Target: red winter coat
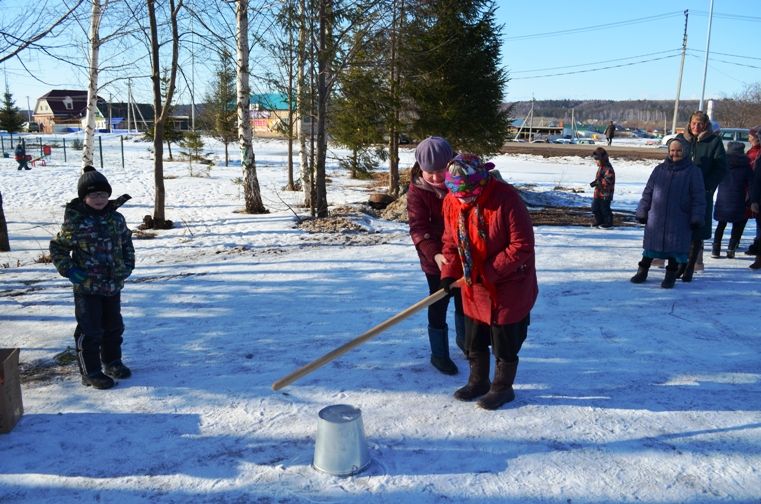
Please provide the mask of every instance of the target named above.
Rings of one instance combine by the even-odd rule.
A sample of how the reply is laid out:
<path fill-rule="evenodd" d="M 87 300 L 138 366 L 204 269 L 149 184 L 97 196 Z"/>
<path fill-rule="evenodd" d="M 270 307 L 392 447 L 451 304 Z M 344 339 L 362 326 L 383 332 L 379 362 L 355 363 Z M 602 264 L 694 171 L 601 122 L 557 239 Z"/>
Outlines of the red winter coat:
<path fill-rule="evenodd" d="M 464 312 L 469 317 L 491 325 L 503 325 L 519 322 L 527 316 L 535 303 L 538 293 L 536 273 L 533 226 L 527 209 L 517 191 L 510 185 L 492 178 L 476 203 L 481 206 L 485 228 L 485 259 L 481 268 L 483 276 L 475 280 L 471 286 L 461 285 Z M 463 274 L 462 264 L 457 250 L 457 224 L 450 216 L 457 213 L 465 205 L 449 193 L 444 203 L 445 229 L 443 239 L 443 253 L 448 262 L 442 267 L 441 278 L 460 278 Z M 476 212 L 472 207 L 467 217 L 467 224 L 471 241 L 477 234 Z M 493 299 L 490 290 L 495 293 Z"/>
<path fill-rule="evenodd" d="M 444 220 L 442 212 L 443 199 L 446 195 L 446 190 L 438 190 L 424 181 L 421 176 L 413 176 L 407 195 L 407 210 L 410 235 L 417 251 L 423 272 L 432 275 L 439 275 L 440 271 L 434 259 L 436 254 L 441 253 L 442 247 L 442 238 L 444 230 Z"/>

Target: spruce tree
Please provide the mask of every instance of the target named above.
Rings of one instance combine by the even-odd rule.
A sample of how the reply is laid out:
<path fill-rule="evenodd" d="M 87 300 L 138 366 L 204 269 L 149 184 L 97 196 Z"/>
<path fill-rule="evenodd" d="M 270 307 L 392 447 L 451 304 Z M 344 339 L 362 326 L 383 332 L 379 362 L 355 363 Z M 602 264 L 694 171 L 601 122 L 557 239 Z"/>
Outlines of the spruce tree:
<path fill-rule="evenodd" d="M 355 60 L 340 77 L 340 91 L 332 103 L 331 119 L 328 126 L 328 130 L 333 140 L 338 144 L 349 149 L 352 155 L 340 161 L 341 166 L 349 169 L 355 178 L 365 174 L 378 166 L 377 156 L 383 158 L 385 153 L 382 148 L 374 149 L 374 146 L 383 142 L 385 97 L 382 68 L 375 64 L 377 52 L 381 49 L 375 44 L 371 44 L 357 52 Z"/>
<path fill-rule="evenodd" d="M 225 49 L 219 52 L 219 62 L 215 74 L 216 78 L 212 85 L 212 90 L 206 95 L 205 122 L 212 137 L 223 143 L 225 148 L 225 166 L 229 165 L 229 145 L 238 141 L 237 111 L 236 106 L 236 80 L 235 63 L 230 52 Z"/>
<path fill-rule="evenodd" d="M 15 102 L 7 86 L 4 94 L 2 110 L 0 108 L 0 129 L 4 129 L 9 133 L 15 133 L 21 131 L 23 119 L 19 112 L 19 109 L 15 106 Z"/>
<path fill-rule="evenodd" d="M 411 13 L 412 17 L 403 40 L 402 61 L 404 94 L 410 101 L 413 117 L 412 133 L 419 138 L 435 135 L 447 138 L 455 149 L 485 155 L 498 153 L 507 137 L 509 124 L 508 111 L 502 108 L 507 75 L 504 69 L 500 67 L 501 26 L 495 24 L 495 2 L 490 0 L 430 0 L 419 4 Z"/>

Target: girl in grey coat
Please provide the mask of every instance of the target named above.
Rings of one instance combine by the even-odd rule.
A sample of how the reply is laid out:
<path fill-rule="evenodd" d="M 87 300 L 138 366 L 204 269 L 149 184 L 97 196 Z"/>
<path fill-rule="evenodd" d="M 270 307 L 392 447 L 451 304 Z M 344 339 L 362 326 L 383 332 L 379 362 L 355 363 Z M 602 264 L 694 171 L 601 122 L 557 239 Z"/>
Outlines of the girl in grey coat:
<path fill-rule="evenodd" d="M 636 219 L 645 226 L 643 245 L 643 256 L 637 272 L 630 280 L 634 283 L 641 283 L 646 280 L 653 258 L 667 259 L 666 275 L 660 287 L 672 288 L 676 281 L 678 265 L 688 261 L 693 230 L 702 228 L 705 210 L 705 192 L 702 174 L 689 158 L 689 143 L 678 137 L 668 142 L 668 159 L 655 167 L 649 178 L 636 211 Z"/>

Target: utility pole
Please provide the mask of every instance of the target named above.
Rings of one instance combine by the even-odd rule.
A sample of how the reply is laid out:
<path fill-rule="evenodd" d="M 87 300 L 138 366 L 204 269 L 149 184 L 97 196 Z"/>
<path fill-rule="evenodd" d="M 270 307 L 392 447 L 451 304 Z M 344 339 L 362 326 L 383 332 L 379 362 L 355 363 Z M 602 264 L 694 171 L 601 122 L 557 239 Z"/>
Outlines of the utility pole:
<path fill-rule="evenodd" d="M 676 134 L 676 128 L 680 95 L 682 80 L 687 44 L 688 9 L 684 11 L 685 19 L 682 48 L 681 64 L 678 79 L 672 125 L 672 134 Z"/>
<path fill-rule="evenodd" d="M 703 110 L 703 106 L 705 91 L 707 72 L 708 63 L 711 32 L 714 0 L 710 0 L 710 5 L 707 37 L 705 55 L 704 70 L 700 102 L 699 106 L 699 110 Z"/>
<path fill-rule="evenodd" d="M 26 95 L 27 101 L 28 122 L 31 123 L 31 114 L 30 101 L 30 97 Z"/>

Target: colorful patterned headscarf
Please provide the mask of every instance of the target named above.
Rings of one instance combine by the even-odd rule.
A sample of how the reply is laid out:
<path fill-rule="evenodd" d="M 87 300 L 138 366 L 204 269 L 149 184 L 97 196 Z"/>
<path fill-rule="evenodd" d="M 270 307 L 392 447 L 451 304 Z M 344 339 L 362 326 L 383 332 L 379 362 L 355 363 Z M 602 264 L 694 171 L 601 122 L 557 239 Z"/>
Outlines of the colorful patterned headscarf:
<path fill-rule="evenodd" d="M 484 163 L 477 155 L 469 153 L 464 153 L 458 155 L 449 162 L 445 176 L 445 184 L 449 191 L 457 198 L 463 198 L 476 197 L 482 192 L 488 181 L 489 175 L 488 171 L 494 168 L 494 164 L 490 162 Z"/>

